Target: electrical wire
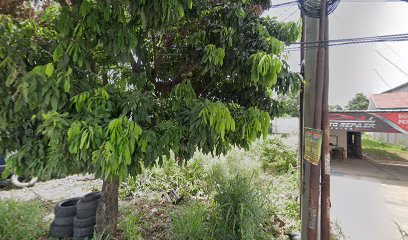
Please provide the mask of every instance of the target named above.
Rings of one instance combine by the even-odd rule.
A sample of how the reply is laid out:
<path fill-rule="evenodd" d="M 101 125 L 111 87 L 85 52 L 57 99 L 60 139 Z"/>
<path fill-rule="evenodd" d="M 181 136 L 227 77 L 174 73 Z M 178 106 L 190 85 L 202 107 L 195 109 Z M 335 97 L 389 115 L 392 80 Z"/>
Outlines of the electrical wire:
<path fill-rule="evenodd" d="M 298 1 L 290 1 L 292 2 L 287 2 L 279 4 L 273 5 L 269 8 L 278 8 L 282 7 L 293 6 L 298 4 Z"/>
<path fill-rule="evenodd" d="M 296 10 L 292 12 L 292 13 L 282 20 L 283 21 L 287 20 L 289 18 L 294 15 L 294 14 L 298 12 L 297 8 Z"/>
<path fill-rule="evenodd" d="M 383 82 L 384 83 L 391 89 L 393 88 L 385 79 L 375 67 L 374 70 L 379 77 Z M 405 100 L 401 95 L 400 96 L 398 92 L 393 93 L 404 102 L 408 107 L 408 103 L 407 100 Z"/>
<path fill-rule="evenodd" d="M 365 37 L 351 38 L 341 39 L 322 41 L 300 42 L 294 43 L 294 45 L 298 45 L 302 44 L 304 45 L 303 49 L 317 48 L 318 47 L 322 44 L 327 44 L 327 46 L 337 46 L 355 44 L 372 43 L 385 42 L 389 42 L 408 41 L 408 34 L 395 34 L 391 35 L 387 35 L 377 36 Z M 288 52 L 293 51 L 298 51 L 302 49 L 302 47 L 298 46 L 300 47 L 289 47 L 284 50 Z"/>

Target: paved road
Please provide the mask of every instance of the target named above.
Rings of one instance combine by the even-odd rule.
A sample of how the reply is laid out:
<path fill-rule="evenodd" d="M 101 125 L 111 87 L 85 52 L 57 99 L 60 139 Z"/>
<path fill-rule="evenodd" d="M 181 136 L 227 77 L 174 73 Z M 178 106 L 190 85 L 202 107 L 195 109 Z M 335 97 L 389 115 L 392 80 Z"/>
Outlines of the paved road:
<path fill-rule="evenodd" d="M 332 163 L 332 220 L 337 220 L 351 240 L 386 240 L 401 239 L 400 235 L 397 230 L 394 221 L 408 231 L 408 163 L 379 161 L 375 162 L 371 160 L 348 159 L 341 163 L 336 162 Z"/>

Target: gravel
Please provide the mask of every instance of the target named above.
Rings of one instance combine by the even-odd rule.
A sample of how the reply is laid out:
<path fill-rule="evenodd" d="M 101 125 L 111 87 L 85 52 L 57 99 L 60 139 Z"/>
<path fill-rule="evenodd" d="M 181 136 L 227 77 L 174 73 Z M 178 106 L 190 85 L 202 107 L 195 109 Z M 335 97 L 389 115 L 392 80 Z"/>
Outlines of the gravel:
<path fill-rule="evenodd" d="M 89 192 L 101 189 L 102 183 L 102 179 L 95 179 L 93 175 L 73 175 L 65 178 L 60 179 L 56 179 L 44 182 L 37 182 L 33 187 L 20 189 L 0 190 L 0 199 L 12 199 L 22 201 L 40 200 L 47 201 L 55 203 L 67 198 L 78 197 L 82 196 Z"/>

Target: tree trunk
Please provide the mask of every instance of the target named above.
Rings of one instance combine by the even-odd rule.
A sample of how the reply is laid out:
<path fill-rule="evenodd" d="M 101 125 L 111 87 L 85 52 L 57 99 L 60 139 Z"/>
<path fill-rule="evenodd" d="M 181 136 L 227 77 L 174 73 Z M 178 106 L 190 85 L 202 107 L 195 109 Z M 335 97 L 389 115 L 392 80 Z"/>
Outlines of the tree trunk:
<path fill-rule="evenodd" d="M 96 222 L 96 227 L 95 229 L 98 236 L 108 236 L 112 237 L 115 236 L 117 224 L 118 214 L 118 198 L 119 182 L 118 178 L 115 178 L 111 180 L 104 180 L 101 193 L 101 198 L 97 209 Z"/>

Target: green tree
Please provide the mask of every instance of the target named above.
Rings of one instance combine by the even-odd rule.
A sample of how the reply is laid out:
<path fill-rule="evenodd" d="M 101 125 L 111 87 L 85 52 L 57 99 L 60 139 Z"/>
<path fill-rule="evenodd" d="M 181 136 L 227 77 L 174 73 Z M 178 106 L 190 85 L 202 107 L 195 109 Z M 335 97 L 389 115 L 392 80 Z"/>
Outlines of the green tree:
<path fill-rule="evenodd" d="M 279 104 L 278 113 L 279 111 L 279 116 L 287 115 L 291 117 L 299 117 L 300 104 L 299 99 L 299 95 L 297 94 L 291 94 L 287 95 L 282 95 L 278 96 L 277 100 L 277 104 Z"/>
<path fill-rule="evenodd" d="M 369 103 L 369 101 L 367 97 L 362 93 L 358 93 L 350 100 L 345 108 L 348 110 L 367 110 Z"/>
<path fill-rule="evenodd" d="M 343 107 L 339 105 L 329 105 L 329 110 L 332 111 L 342 111 L 343 109 Z"/>
<path fill-rule="evenodd" d="M 284 46 L 298 40 L 299 23 L 280 23 L 275 18 L 261 17 L 262 12 L 270 6 L 268 0 L 220 0 L 216 1 L 196 0 L 131 0 L 114 1 L 106 0 L 60 0 L 58 4 L 48 4 L 43 12 L 36 11 L 36 19 L 21 19 L 20 14 L 0 15 L 0 121 L 0 154 L 17 151 L 8 161 L 7 168 L 21 175 L 37 175 L 43 178 L 61 177 L 69 174 L 91 172 L 103 179 L 102 195 L 97 214 L 97 231 L 115 232 L 117 220 L 119 182 L 128 176 L 140 173 L 143 167 L 148 167 L 174 152 L 180 164 L 191 158 L 196 150 L 217 155 L 225 153 L 234 146 L 248 148 L 252 141 L 267 134 L 271 116 L 277 115 L 279 106 L 272 98 L 272 93 L 285 94 L 299 90 L 301 80 L 298 74 L 290 72 L 284 51 Z"/>

